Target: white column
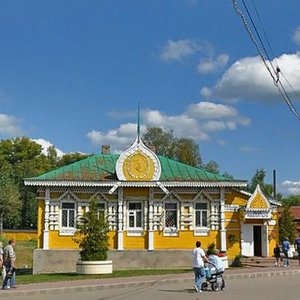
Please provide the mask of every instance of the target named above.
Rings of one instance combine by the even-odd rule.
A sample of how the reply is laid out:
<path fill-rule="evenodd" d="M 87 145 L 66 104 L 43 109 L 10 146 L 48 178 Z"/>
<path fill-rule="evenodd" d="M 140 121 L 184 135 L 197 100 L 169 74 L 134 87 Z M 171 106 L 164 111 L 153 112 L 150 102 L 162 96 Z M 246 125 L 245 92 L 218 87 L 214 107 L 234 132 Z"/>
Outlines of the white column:
<path fill-rule="evenodd" d="M 149 223 L 148 230 L 148 251 L 153 251 L 154 249 L 154 238 L 153 221 L 153 212 L 154 208 L 153 197 L 153 188 L 150 188 L 149 202 L 148 217 L 148 225 Z"/>
<path fill-rule="evenodd" d="M 226 238 L 225 219 L 225 193 L 224 188 L 221 188 L 220 195 L 221 195 L 220 200 L 220 237 L 221 251 L 227 251 Z"/>
<path fill-rule="evenodd" d="M 46 188 L 45 193 L 45 205 L 44 218 L 44 222 L 43 239 L 43 249 L 49 249 L 49 214 L 50 196 L 50 189 L 48 188 Z"/>
<path fill-rule="evenodd" d="M 118 191 L 118 232 L 118 246 L 117 250 L 122 251 L 124 250 L 123 239 L 123 188 L 119 188 Z"/>

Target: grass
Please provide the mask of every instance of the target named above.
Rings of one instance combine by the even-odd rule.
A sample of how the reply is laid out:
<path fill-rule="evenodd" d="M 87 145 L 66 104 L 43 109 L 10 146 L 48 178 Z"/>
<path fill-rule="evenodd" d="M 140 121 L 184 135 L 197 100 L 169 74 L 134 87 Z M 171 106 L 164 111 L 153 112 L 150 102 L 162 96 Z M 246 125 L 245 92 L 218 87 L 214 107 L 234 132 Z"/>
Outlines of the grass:
<path fill-rule="evenodd" d="M 17 284 L 25 284 L 36 283 L 49 282 L 62 281 L 96 279 L 112 278 L 129 277 L 141 276 L 150 275 L 163 275 L 184 273 L 191 272 L 191 269 L 143 269 L 139 270 L 123 270 L 115 271 L 111 274 L 95 275 L 85 275 L 74 273 L 65 273 L 43 274 L 39 274 L 33 275 L 31 274 L 17 275 Z"/>
<path fill-rule="evenodd" d="M 37 245 L 37 240 L 28 240 L 26 241 L 17 241 L 15 248 L 17 258 L 16 262 L 17 272 L 17 283 L 20 284 L 41 283 L 44 282 L 67 281 L 73 280 L 96 279 L 128 277 L 151 275 L 160 275 L 177 274 L 182 273 L 191 272 L 191 269 L 150 269 L 128 270 L 121 270 L 115 271 L 111 274 L 95 275 L 83 275 L 75 273 L 64 273 L 42 274 L 32 274 L 32 265 L 33 251 Z"/>
<path fill-rule="evenodd" d="M 16 256 L 17 257 L 16 262 L 16 267 L 19 268 L 32 268 L 33 252 L 33 251 L 37 246 L 37 241 L 35 240 L 28 240 L 24 241 L 17 241 L 15 248 Z"/>

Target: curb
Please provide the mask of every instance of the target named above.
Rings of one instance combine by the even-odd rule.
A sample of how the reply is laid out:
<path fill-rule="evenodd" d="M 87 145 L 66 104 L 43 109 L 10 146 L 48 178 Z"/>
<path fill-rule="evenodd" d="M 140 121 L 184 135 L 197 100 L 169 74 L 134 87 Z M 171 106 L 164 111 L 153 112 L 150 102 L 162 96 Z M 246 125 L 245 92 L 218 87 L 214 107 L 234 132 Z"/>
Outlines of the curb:
<path fill-rule="evenodd" d="M 142 286 L 147 287 L 157 285 L 164 285 L 168 283 L 172 283 L 193 282 L 193 277 L 192 273 L 190 277 L 168 278 L 156 278 L 147 280 L 137 281 L 130 281 L 126 282 L 104 283 L 98 282 L 94 284 L 89 284 L 77 286 L 50 287 L 36 288 L 25 290 L 21 289 L 27 285 L 20 285 L 20 290 L 10 290 L 0 291 L 0 298 L 6 297 L 10 295 L 14 296 L 37 295 L 57 294 L 63 292 L 74 292 L 95 291 L 117 287 L 119 288 L 128 287 Z M 261 278 L 281 276 L 300 275 L 300 269 L 295 270 L 271 271 L 261 272 L 257 272 L 230 274 L 224 274 L 224 280 L 242 279 Z M 76 281 L 73 282 L 76 284 Z"/>

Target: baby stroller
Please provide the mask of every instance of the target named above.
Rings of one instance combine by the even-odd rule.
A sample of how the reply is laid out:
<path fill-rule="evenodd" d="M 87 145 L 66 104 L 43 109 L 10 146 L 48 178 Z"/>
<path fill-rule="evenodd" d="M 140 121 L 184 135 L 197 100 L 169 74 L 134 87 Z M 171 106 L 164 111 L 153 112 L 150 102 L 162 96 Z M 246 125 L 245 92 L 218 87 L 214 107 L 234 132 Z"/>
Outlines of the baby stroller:
<path fill-rule="evenodd" d="M 218 290 L 224 291 L 226 287 L 225 286 L 225 281 L 223 277 L 224 270 L 224 266 L 223 262 L 220 258 L 215 255 L 210 255 L 208 258 L 209 262 L 207 267 L 205 269 L 205 279 L 201 287 L 202 290 L 208 290 L 209 286 L 210 286 L 213 291 L 220 291 Z"/>
<path fill-rule="evenodd" d="M 202 284 L 201 288 L 203 291 L 208 290 L 209 286 L 210 286 L 213 291 L 219 291 L 219 290 L 223 291 L 226 289 L 225 282 L 223 275 L 224 271 L 223 270 L 221 271 L 215 268 L 205 268 L 205 280 Z"/>

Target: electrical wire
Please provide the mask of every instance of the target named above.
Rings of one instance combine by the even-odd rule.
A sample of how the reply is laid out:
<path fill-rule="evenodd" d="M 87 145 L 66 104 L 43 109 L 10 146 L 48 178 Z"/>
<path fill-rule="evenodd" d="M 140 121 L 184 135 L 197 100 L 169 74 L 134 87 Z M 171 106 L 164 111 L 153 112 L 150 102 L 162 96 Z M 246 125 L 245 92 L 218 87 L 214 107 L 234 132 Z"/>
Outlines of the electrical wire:
<path fill-rule="evenodd" d="M 281 83 L 280 75 L 282 75 L 281 69 L 278 65 L 275 67 L 266 48 L 262 39 L 249 10 L 247 5 L 244 0 L 242 0 L 243 5 L 249 19 L 256 34 L 258 41 L 253 33 L 251 28 L 245 15 L 240 8 L 238 4 L 237 0 L 233 0 L 233 6 L 236 12 L 240 17 L 249 36 L 251 40 L 255 46 L 266 68 L 273 80 L 274 85 L 276 86 L 279 92 L 291 111 L 297 118 L 300 122 L 300 115 L 294 106 L 282 82 Z M 262 22 L 259 16 L 258 11 L 255 6 L 255 10 L 262 27 Z M 267 39 L 270 48 L 272 49 L 271 45 L 268 38 Z M 284 77 L 291 88 L 291 84 L 287 80 L 285 76 Z M 265 36 L 267 36 L 265 31 L 264 30 Z"/>

